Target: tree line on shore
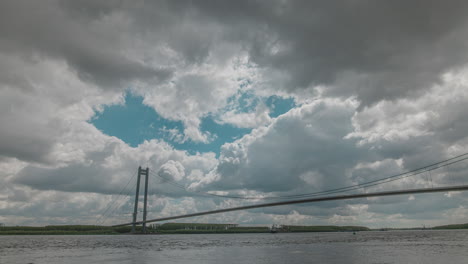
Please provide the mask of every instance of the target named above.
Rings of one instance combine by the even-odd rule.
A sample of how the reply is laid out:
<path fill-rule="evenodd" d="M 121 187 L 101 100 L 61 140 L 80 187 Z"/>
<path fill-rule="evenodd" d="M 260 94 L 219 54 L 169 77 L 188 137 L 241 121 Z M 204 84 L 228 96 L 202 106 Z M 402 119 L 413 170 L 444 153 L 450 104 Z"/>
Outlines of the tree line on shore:
<path fill-rule="evenodd" d="M 99 235 L 122 234 L 129 234 L 132 230 L 131 226 L 118 227 L 91 225 L 51 225 L 42 227 L 26 226 L 0 226 L 0 235 Z M 239 226 L 236 224 L 214 224 L 192 223 L 166 223 L 159 225 L 149 225 L 147 228 L 147 233 L 169 234 L 186 234 L 209 233 L 267 233 L 272 231 L 271 227 L 263 226 Z M 374 230 L 361 226 L 307 226 L 285 225 L 275 226 L 275 231 L 282 232 L 343 232 L 366 231 L 372 231 Z M 459 224 L 438 226 L 426 229 L 444 230 L 445 229 L 468 229 L 468 223 L 466 224 Z M 136 226 L 136 233 L 142 233 L 142 226 Z M 419 228 L 408 228 L 411 229 L 421 229 Z"/>

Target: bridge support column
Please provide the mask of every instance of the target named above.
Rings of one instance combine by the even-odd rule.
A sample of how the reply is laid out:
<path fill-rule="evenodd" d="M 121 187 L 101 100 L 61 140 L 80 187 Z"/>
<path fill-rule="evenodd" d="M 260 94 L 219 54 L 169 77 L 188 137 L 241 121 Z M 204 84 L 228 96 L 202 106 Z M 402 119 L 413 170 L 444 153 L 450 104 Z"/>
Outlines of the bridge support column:
<path fill-rule="evenodd" d="M 141 165 L 138 169 L 137 181 L 136 188 L 135 200 L 133 216 L 132 227 L 132 233 L 135 233 L 136 230 L 135 229 L 137 217 L 138 202 L 139 196 L 140 181 L 141 175 Z"/>
<path fill-rule="evenodd" d="M 149 172 L 149 168 L 143 169 L 142 170 L 141 165 L 138 169 L 137 181 L 135 199 L 135 200 L 132 225 L 132 233 L 136 233 L 136 228 L 137 216 L 138 208 L 139 192 L 141 176 L 145 176 L 145 182 L 144 199 L 143 220 L 143 233 L 146 233 L 146 226 L 147 206 L 147 200 L 148 184 Z"/>
<path fill-rule="evenodd" d="M 147 209 L 147 203 L 148 187 L 149 169 L 150 168 L 146 168 L 145 172 L 144 170 L 145 178 L 145 184 L 144 197 L 144 201 L 143 218 L 143 233 L 146 233 L 146 227 Z"/>

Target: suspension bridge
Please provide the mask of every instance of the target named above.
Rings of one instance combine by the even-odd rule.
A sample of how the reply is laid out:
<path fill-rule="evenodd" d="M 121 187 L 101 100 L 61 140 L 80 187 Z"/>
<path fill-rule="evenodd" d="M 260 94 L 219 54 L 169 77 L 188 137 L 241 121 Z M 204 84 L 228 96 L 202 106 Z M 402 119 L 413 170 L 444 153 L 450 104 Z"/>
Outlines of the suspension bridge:
<path fill-rule="evenodd" d="M 278 206 L 307 203 L 315 203 L 327 201 L 345 200 L 413 194 L 445 192 L 468 191 L 468 185 L 434 186 L 431 172 L 468 160 L 468 153 L 467 153 L 424 166 L 419 168 L 383 178 L 349 186 L 317 192 L 278 196 L 251 196 L 229 195 L 222 195 L 212 192 L 193 191 L 188 189 L 183 185 L 176 181 L 157 174 L 151 174 L 149 168 L 143 169 L 139 166 L 137 175 L 134 205 L 133 208 L 132 221 L 115 225 L 112 225 L 115 227 L 131 225 L 134 233 L 136 225 L 142 225 L 143 232 L 146 232 L 146 227 L 147 223 L 158 222 L 191 217 L 236 211 Z M 199 195 L 229 199 L 255 200 L 256 203 L 240 206 L 172 216 L 149 219 L 147 219 L 148 191 L 148 182 L 150 175 L 161 179 L 165 182 L 184 191 Z M 430 185 L 423 188 L 369 192 L 367 188 L 401 180 L 406 178 L 418 176 L 426 176 L 425 183 Z M 143 213 L 142 221 L 137 220 L 141 180 L 144 176 Z M 111 207 L 109 205 L 100 218 L 104 217 Z M 118 195 L 122 195 L 124 190 L 128 187 L 131 179 Z M 276 200 L 273 202 L 259 203 L 260 200 Z M 361 191 L 357 193 L 347 194 L 342 194 L 351 191 Z"/>

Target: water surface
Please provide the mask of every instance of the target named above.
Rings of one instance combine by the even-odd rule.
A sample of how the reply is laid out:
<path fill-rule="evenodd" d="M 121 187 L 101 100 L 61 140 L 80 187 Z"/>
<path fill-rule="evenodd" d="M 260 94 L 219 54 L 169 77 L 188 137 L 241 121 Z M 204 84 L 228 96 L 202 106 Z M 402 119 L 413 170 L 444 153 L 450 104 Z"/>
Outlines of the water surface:
<path fill-rule="evenodd" d="M 376 232 L 359 232 L 355 235 L 349 232 L 329 233 L 299 233 L 251 234 L 138 235 L 60 236 L 0 236 L 0 264 L 15 263 L 119 263 L 125 264 L 136 263 L 221 263 L 225 264 L 252 263 L 286 263 L 290 264 L 301 263 L 380 263 L 468 263 L 468 231 L 398 231 Z"/>

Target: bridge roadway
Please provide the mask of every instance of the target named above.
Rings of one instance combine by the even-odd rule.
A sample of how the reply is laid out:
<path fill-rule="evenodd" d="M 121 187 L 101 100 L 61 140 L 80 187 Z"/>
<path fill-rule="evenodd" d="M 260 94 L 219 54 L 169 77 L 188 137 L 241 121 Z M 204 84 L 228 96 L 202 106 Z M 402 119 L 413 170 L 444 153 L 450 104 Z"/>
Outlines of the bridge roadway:
<path fill-rule="evenodd" d="M 314 198 L 303 199 L 275 202 L 258 204 L 214 210 L 182 215 L 158 218 L 142 221 L 135 222 L 136 225 L 153 222 L 157 222 L 204 215 L 221 213 L 233 211 L 252 209 L 256 208 L 269 207 L 293 204 L 308 203 L 328 201 L 339 200 L 347 200 L 352 199 L 374 197 L 391 196 L 409 194 L 444 192 L 457 191 L 468 191 L 468 185 L 460 185 L 462 186 L 441 187 L 417 189 L 412 189 L 393 191 L 388 191 L 368 193 L 355 194 L 331 196 L 318 197 Z M 113 227 L 125 226 L 134 224 L 133 222 L 115 225 Z"/>

